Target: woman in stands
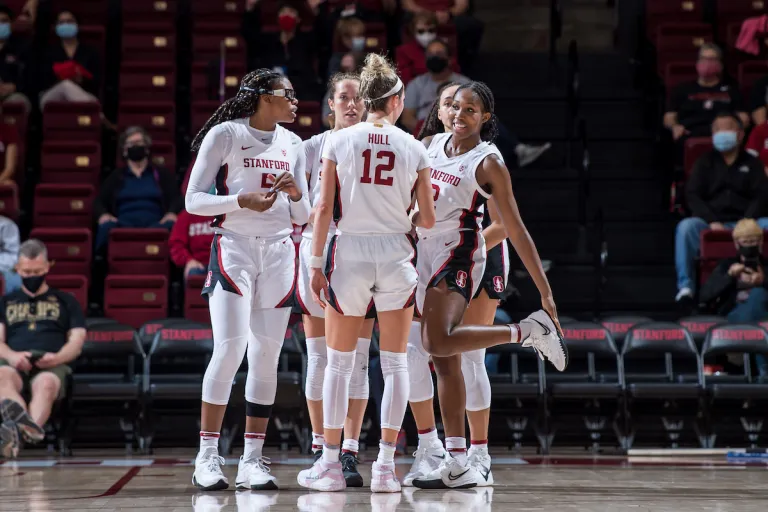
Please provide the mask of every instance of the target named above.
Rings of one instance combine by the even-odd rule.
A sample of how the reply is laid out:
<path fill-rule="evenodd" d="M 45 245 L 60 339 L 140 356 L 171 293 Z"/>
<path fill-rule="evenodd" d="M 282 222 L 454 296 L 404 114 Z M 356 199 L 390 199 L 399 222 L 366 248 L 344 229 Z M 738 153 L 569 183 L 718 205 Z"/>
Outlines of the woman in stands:
<path fill-rule="evenodd" d="M 312 300 L 310 284 L 310 268 L 312 237 L 312 215 L 310 221 L 302 232 L 302 238 L 299 251 L 300 261 L 297 296 L 302 312 L 306 337 L 308 361 L 305 392 L 312 428 L 312 450 L 317 458 L 321 455 L 323 444 L 323 382 L 327 361 L 324 310 Z M 344 442 L 342 447 L 341 462 L 347 487 L 362 487 L 363 481 L 357 469 L 357 457 L 359 437 L 369 393 L 368 370 L 369 349 L 375 316 L 375 309 L 370 307 L 358 337 L 353 370 L 349 387 L 349 403 L 344 428 Z M 303 143 L 307 168 L 307 180 L 310 192 L 310 201 L 313 206 L 318 204 L 321 191 L 320 178 L 323 148 L 330 134 L 359 123 L 364 115 L 365 109 L 359 94 L 360 82 L 359 75 L 351 73 L 337 73 L 329 81 L 328 104 L 334 115 L 335 124 L 333 129 L 314 136 Z M 325 257 L 330 239 L 335 233 L 335 225 L 331 222 L 324 252 Z"/>
<path fill-rule="evenodd" d="M 329 135 L 324 146 L 321 191 L 316 207 L 310 264 L 313 299 L 325 308 L 328 362 L 323 387 L 323 409 L 325 444 L 322 457 L 311 468 L 298 473 L 298 484 L 311 489 L 325 491 L 344 490 L 345 484 L 339 459 L 341 431 L 346 413 L 358 336 L 372 298 L 376 308 L 380 327 L 381 365 L 385 383 L 379 456 L 372 468 L 371 488 L 373 492 L 400 492 L 400 484 L 395 475 L 394 453 L 409 394 L 406 348 L 409 328 L 413 314 L 413 298 L 417 281 L 415 241 L 409 235 L 413 225 L 429 228 L 435 223 L 427 150 L 416 139 L 394 126 L 403 109 L 404 87 L 394 69 L 384 57 L 370 53 L 361 74 L 360 92 L 369 113 L 367 121 Z M 323 257 L 331 221 L 335 216 L 340 233 L 332 238 L 327 258 Z M 421 211 L 409 215 L 414 193 Z"/>
<path fill-rule="evenodd" d="M 191 214 L 214 216 L 215 235 L 203 293 L 208 293 L 214 340 L 214 351 L 203 380 L 200 442 L 200 450 L 196 459 L 193 483 L 203 490 L 219 490 L 229 486 L 221 468 L 224 461 L 218 454 L 217 447 L 220 429 L 236 372 L 247 351 L 248 373 L 245 387 L 246 413 L 244 454 L 240 461 L 236 482 L 237 488 L 258 490 L 277 489 L 277 484 L 261 454 L 277 384 L 277 365 L 291 310 L 296 275 L 295 250 L 291 237 L 293 225 L 307 223 L 310 210 L 304 173 L 304 159 L 300 138 L 277 123 L 292 123 L 296 119 L 297 101 L 290 81 L 271 70 L 259 69 L 246 75 L 236 96 L 220 106 L 193 141 L 192 149 L 198 151 L 186 194 L 186 208 Z"/>
<path fill-rule="evenodd" d="M 434 388 L 429 367 L 429 355 L 422 346 L 420 321 L 415 319 L 411 328 L 408 347 L 410 388 L 410 405 L 417 426 L 419 441 L 413 464 L 402 485 L 411 486 L 414 479 L 422 477 L 438 467 L 445 454 L 445 449 L 437 434 L 433 403 Z M 461 354 L 461 366 L 466 391 L 467 417 L 470 428 L 471 447 L 468 451 L 468 463 L 477 470 L 477 486 L 493 485 L 493 477 L 490 470 L 491 461 L 487 448 L 491 391 L 485 361 L 485 348 Z M 483 229 L 482 234 L 486 244 L 486 266 L 479 289 L 474 295 L 461 323 L 467 325 L 493 325 L 495 313 L 501 299 L 505 299 L 509 268 L 509 256 L 505 247 L 506 233 L 495 208 L 490 203 L 483 219 Z M 460 84 L 448 82 L 439 87 L 438 96 L 417 138 L 424 139 L 442 133 L 450 133 L 452 129 L 451 113 L 454 95 Z M 420 276 L 425 279 L 430 276 Z"/>
<path fill-rule="evenodd" d="M 508 343 L 521 343 L 534 348 L 542 358 L 548 358 L 559 371 L 567 366 L 567 352 L 561 336 L 552 294 L 535 247 L 520 217 L 512 191 L 509 173 L 498 151 L 492 143 L 497 133 L 493 94 L 484 83 L 474 82 L 456 88 L 450 112 L 451 131 L 425 138 L 431 163 L 437 222 L 432 229 L 418 228 L 420 257 L 418 263 L 420 279 L 417 289 L 417 311 L 422 313 L 421 341 L 426 352 L 432 355 L 438 379 L 442 419 L 445 427 L 446 447 L 450 455 L 434 470 L 413 480 L 413 485 L 422 488 L 473 488 L 483 476 L 468 462 L 464 427 L 466 404 L 465 386 L 462 376 L 462 354 Z M 462 325 L 468 302 L 480 289 L 486 264 L 486 244 L 481 229 L 485 202 L 492 197 L 491 214 L 498 215 L 507 234 L 541 293 L 543 308 L 517 324 L 505 326 L 481 325 Z M 504 237 L 491 233 L 494 246 Z M 479 400 L 486 409 L 487 400 Z"/>

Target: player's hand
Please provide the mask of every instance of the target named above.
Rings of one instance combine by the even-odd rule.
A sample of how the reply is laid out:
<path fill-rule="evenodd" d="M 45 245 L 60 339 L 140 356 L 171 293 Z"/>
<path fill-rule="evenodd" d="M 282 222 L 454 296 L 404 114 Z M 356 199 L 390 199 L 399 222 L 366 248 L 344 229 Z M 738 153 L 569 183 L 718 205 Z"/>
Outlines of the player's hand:
<path fill-rule="evenodd" d="M 164 224 L 167 222 L 176 222 L 177 218 L 176 214 L 172 213 L 173 212 L 168 212 L 163 216 L 159 222 L 159 224 Z"/>
<path fill-rule="evenodd" d="M 542 308 L 549 314 L 553 321 L 561 337 L 563 336 L 563 332 L 559 322 L 558 316 L 555 303 L 552 296 L 542 297 L 541 304 L 542 302 Z"/>
<path fill-rule="evenodd" d="M 61 364 L 61 363 L 57 354 L 49 352 L 44 354 L 35 364 L 36 368 L 45 369 L 52 368 Z"/>
<path fill-rule="evenodd" d="M 277 192 L 286 192 L 292 201 L 296 202 L 302 199 L 302 194 L 297 185 L 292 174 L 285 172 L 278 176 L 271 190 Z"/>
<path fill-rule="evenodd" d="M 275 202 L 277 195 L 275 192 L 264 193 L 256 192 L 249 192 L 238 195 L 238 203 L 240 207 L 252 210 L 258 212 L 263 212 L 269 210 Z"/>
<path fill-rule="evenodd" d="M 320 292 L 323 292 L 325 298 L 329 298 L 328 280 L 320 268 L 312 268 L 310 271 L 310 284 L 312 292 L 312 299 L 324 310 L 327 304 L 321 297 Z"/>
<path fill-rule="evenodd" d="M 29 359 L 32 355 L 31 352 L 14 352 L 8 357 L 8 361 L 11 366 L 20 371 L 27 372 L 31 370 L 32 366 Z"/>

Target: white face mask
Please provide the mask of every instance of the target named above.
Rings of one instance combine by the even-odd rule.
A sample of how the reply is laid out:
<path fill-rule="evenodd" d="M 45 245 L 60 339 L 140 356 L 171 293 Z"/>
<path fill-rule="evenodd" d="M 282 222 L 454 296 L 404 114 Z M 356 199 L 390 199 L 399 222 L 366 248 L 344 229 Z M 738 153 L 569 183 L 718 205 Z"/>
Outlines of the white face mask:
<path fill-rule="evenodd" d="M 425 33 L 416 34 L 415 37 L 416 39 L 422 47 L 426 48 L 430 43 L 436 39 L 436 32 L 423 32 Z"/>

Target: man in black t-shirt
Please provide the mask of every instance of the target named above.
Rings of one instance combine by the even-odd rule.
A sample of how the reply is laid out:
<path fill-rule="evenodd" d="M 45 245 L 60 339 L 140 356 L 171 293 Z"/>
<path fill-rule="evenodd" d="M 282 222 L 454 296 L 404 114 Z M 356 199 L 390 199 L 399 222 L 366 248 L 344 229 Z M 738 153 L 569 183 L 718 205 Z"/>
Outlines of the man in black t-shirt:
<path fill-rule="evenodd" d="M 86 336 L 85 321 L 81 307 L 72 295 L 50 287 L 44 282 L 50 267 L 45 246 L 40 240 L 31 239 L 21 244 L 16 269 L 22 280 L 22 288 L 0 298 L 0 418 L 0 456 L 11 458 L 18 455 L 20 434 L 27 442 L 40 442 L 44 436 L 43 426 L 47 421 L 55 401 L 63 397 L 66 379 L 71 371 L 68 365 L 80 355 Z M 21 394 L 27 392 L 31 397 L 28 407 Z"/>
<path fill-rule="evenodd" d="M 711 126 L 717 114 L 724 111 L 735 112 L 746 127 L 749 123 L 749 117 L 745 111 L 740 93 L 736 87 L 724 83 L 722 79 L 722 52 L 716 45 L 708 43 L 701 46 L 696 66 L 698 77 L 697 81 L 680 84 L 672 93 L 664 120 L 664 126 L 671 131 L 674 140 L 679 141 L 689 136 L 711 136 Z"/>

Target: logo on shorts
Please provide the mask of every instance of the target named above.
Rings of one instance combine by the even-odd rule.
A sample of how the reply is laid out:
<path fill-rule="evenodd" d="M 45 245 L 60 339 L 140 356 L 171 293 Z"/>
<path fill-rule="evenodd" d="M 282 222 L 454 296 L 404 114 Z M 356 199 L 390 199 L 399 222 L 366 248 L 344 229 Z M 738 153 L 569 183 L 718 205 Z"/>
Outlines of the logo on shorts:
<path fill-rule="evenodd" d="M 459 270 L 456 275 L 456 283 L 460 288 L 464 288 L 466 285 L 467 278 L 467 274 L 464 270 Z"/>
<path fill-rule="evenodd" d="M 502 293 L 504 290 L 504 285 L 502 276 L 495 276 L 494 275 L 493 280 L 494 291 L 498 293 Z"/>
<path fill-rule="evenodd" d="M 204 285 L 205 289 L 206 288 L 211 286 L 212 278 L 212 271 L 208 271 Z"/>

